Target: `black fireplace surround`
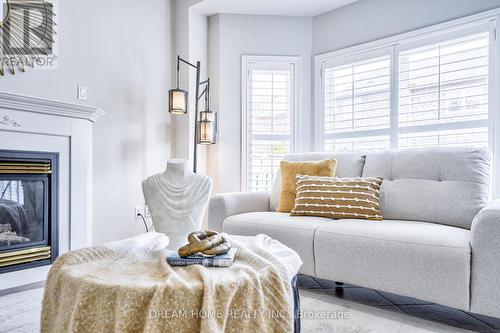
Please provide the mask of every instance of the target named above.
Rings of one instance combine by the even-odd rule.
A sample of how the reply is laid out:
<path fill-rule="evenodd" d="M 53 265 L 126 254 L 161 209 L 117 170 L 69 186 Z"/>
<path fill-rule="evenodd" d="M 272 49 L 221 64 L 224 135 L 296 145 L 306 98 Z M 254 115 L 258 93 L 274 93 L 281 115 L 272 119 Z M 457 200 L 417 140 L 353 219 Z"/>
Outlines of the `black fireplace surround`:
<path fill-rule="evenodd" d="M 46 173 L 40 172 L 4 170 L 9 167 L 0 168 L 0 237 L 2 231 L 8 240 L 0 238 L 0 257 L 13 254 L 18 251 L 33 249 L 44 247 L 50 247 L 50 257 L 38 260 L 11 264 L 7 266 L 0 267 L 0 273 L 3 273 L 42 266 L 51 264 L 58 257 L 58 189 L 59 153 L 0 150 L 0 165 L 24 164 L 32 166 L 27 168 L 35 168 L 38 163 L 50 166 L 50 172 Z"/>

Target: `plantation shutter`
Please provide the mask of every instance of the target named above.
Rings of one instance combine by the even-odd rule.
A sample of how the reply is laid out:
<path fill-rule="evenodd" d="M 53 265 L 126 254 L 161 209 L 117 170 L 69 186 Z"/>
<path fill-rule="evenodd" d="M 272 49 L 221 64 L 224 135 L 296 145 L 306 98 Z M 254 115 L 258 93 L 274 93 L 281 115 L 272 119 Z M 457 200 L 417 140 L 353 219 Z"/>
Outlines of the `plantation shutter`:
<path fill-rule="evenodd" d="M 324 103 L 325 151 L 334 151 L 375 150 L 389 148 L 390 142 L 390 109 L 391 93 L 390 80 L 391 72 L 390 55 L 385 55 L 377 57 L 336 66 L 326 67 L 324 71 Z"/>
<path fill-rule="evenodd" d="M 489 32 L 484 32 L 456 39 L 444 41 L 404 51 L 399 54 L 399 103 L 398 107 L 399 147 L 405 147 L 447 145 L 463 145 L 483 147 L 488 147 L 488 83 L 489 61 Z"/>
<path fill-rule="evenodd" d="M 285 154 L 291 152 L 293 127 L 293 81 L 294 69 L 293 64 L 264 65 L 260 64 L 249 68 L 248 75 L 248 114 L 247 153 L 246 186 L 248 191 L 270 191 L 281 160 Z"/>

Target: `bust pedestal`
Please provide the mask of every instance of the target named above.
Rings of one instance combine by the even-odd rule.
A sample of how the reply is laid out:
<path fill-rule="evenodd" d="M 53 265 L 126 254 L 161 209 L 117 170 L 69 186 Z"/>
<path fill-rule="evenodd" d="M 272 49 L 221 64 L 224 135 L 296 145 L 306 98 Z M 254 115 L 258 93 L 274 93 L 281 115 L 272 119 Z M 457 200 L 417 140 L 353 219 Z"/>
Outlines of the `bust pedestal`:
<path fill-rule="evenodd" d="M 187 160 L 174 159 L 167 162 L 167 168 L 165 172 L 151 176 L 142 182 L 143 193 L 145 198 L 146 204 L 149 208 L 152 216 L 155 231 L 166 234 L 169 238 L 169 242 L 168 249 L 176 251 L 178 248 L 187 243 L 187 235 L 192 232 L 201 229 L 202 221 L 205 210 L 208 204 L 212 186 L 212 182 L 210 178 L 206 176 L 194 173 L 189 169 Z"/>

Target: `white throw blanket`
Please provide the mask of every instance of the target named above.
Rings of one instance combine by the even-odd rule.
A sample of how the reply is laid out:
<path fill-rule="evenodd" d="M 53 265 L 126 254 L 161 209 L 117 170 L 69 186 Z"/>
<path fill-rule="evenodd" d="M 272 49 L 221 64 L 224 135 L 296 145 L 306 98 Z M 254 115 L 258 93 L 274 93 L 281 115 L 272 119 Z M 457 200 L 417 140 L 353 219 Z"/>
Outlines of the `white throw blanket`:
<path fill-rule="evenodd" d="M 164 249 L 169 239 L 161 233 L 149 233 L 122 241 L 110 243 L 104 246 L 87 248 L 66 253 L 57 259 L 49 273 L 44 294 L 41 329 L 41 333 L 56 332 L 128 333 L 149 332 L 208 332 L 293 332 L 293 293 L 290 282 L 302 263 L 299 256 L 292 250 L 264 235 L 253 237 L 227 236 L 238 251 L 235 263 L 230 268 L 208 268 L 198 265 L 186 267 L 172 267 L 166 263 L 166 257 L 170 252 Z"/>

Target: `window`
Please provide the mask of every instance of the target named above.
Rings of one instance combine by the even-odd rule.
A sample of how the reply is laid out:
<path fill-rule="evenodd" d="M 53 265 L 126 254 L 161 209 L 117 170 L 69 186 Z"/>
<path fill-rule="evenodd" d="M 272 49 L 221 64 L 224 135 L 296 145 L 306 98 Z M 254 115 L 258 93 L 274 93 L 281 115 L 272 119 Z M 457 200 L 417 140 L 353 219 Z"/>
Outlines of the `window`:
<path fill-rule="evenodd" d="M 321 130 L 317 149 L 328 151 L 370 151 L 402 147 L 424 147 L 442 145 L 464 145 L 488 148 L 491 141 L 489 116 L 492 100 L 489 95 L 492 51 L 491 40 L 494 25 L 481 23 L 462 29 L 454 29 L 421 36 L 413 35 L 406 40 L 403 35 L 386 43 L 376 43 L 371 47 L 364 47 L 363 51 L 343 52 L 320 56 L 319 61 L 321 95 L 318 126 Z"/>
<path fill-rule="evenodd" d="M 295 116 L 297 105 L 296 93 L 298 58 L 291 57 L 243 56 L 243 63 L 243 138 L 242 143 L 243 187 L 249 191 L 270 191 L 280 162 L 285 154 L 295 151 Z"/>
<path fill-rule="evenodd" d="M 344 65 L 328 67 L 324 70 L 325 142 L 325 151 L 344 151 L 381 149 L 389 147 L 390 121 L 390 55 L 385 55 L 366 60 L 349 63 Z"/>
<path fill-rule="evenodd" d="M 398 104 L 398 118 L 399 136 L 398 141 L 400 147 L 446 145 L 464 145 L 484 147 L 488 147 L 488 95 L 489 51 L 489 33 L 485 32 L 403 51 L 399 53 Z"/>

